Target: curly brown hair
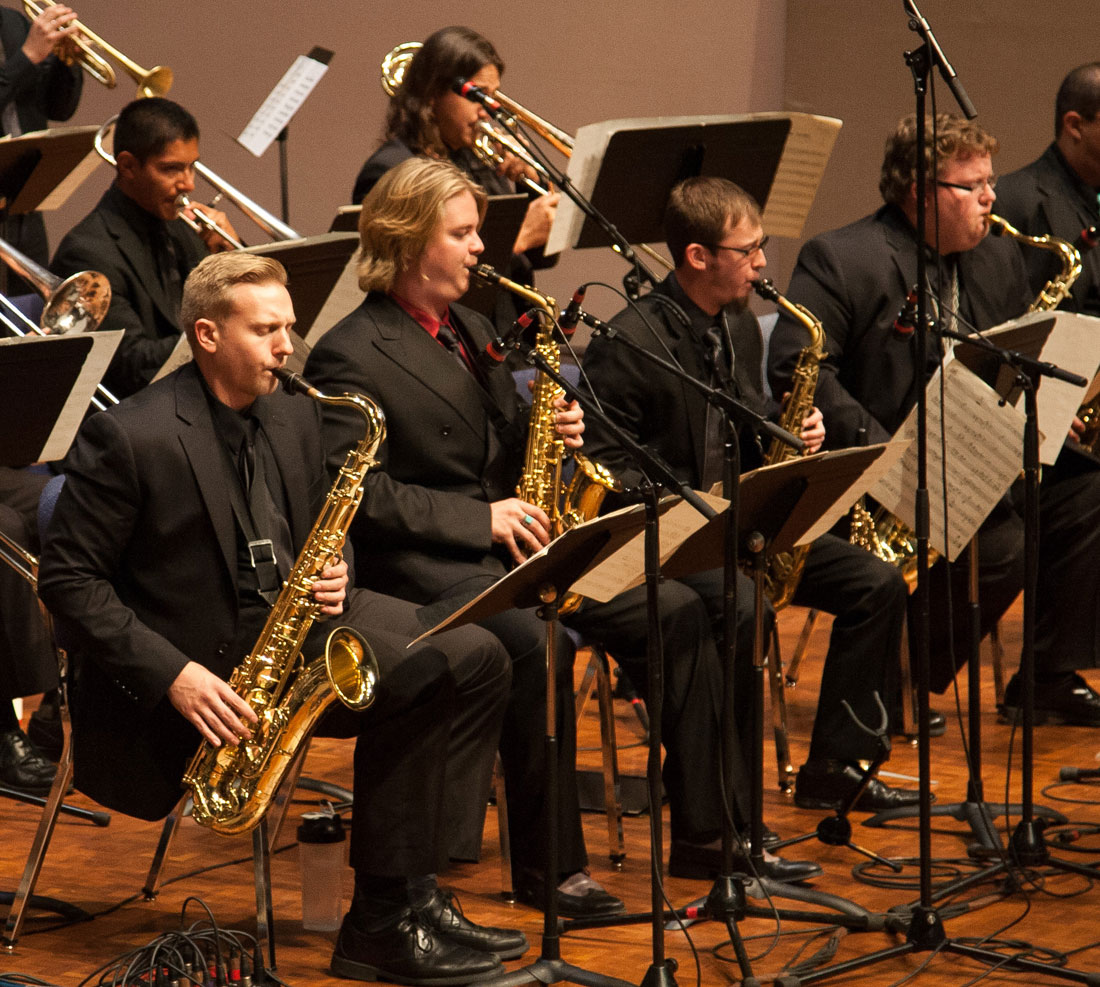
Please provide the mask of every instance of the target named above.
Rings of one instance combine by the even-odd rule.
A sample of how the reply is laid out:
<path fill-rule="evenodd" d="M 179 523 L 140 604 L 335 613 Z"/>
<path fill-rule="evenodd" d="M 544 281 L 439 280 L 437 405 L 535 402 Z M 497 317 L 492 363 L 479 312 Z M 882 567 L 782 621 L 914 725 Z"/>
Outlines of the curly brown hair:
<path fill-rule="evenodd" d="M 926 118 L 926 132 L 929 136 L 925 151 L 927 173 L 931 175 L 935 160 L 942 166 L 952 158 L 995 154 L 999 148 L 999 142 L 978 124 L 950 114 L 937 114 L 934 121 L 931 116 Z M 916 116 L 912 114 L 899 121 L 894 133 L 887 138 L 879 185 L 880 192 L 885 201 L 900 207 L 906 202 L 916 178 L 916 151 L 917 135 Z M 934 124 L 935 140 L 931 139 Z"/>

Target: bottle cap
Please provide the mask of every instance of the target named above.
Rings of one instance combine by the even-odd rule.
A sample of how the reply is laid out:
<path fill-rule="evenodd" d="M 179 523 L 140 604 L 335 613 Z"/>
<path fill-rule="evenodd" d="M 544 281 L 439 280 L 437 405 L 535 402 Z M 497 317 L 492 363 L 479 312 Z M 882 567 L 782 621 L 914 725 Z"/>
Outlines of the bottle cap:
<path fill-rule="evenodd" d="M 302 843 L 319 844 L 342 842 L 345 838 L 344 830 L 341 817 L 338 813 L 324 812 L 311 812 L 302 814 L 301 821 L 297 833 L 298 841 Z"/>

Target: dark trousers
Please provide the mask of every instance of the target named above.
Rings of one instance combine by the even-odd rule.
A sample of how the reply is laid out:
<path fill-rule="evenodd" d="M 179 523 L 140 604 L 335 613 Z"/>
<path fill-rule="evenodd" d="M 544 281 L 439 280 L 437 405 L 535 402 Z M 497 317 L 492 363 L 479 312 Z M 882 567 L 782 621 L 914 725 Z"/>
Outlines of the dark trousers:
<path fill-rule="evenodd" d="M 326 636 L 339 622 L 359 629 L 374 650 L 381 669 L 377 699 L 368 710 L 357 713 L 336 704 L 324 718 L 320 734 L 356 737 L 351 862 L 356 871 L 379 876 L 415 876 L 443 870 L 450 856 L 477 855 L 503 711 L 508 696 L 511 668 L 506 652 L 493 636 L 472 625 L 443 633 L 409 650 L 406 643 L 421 632 L 415 605 L 364 590 L 354 590 L 344 615 L 319 628 Z"/>
<path fill-rule="evenodd" d="M 720 760 L 722 673 L 711 620 L 706 604 L 696 590 L 678 581 L 666 581 L 659 586 L 658 603 L 664 658 L 662 737 L 665 750 L 663 780 L 670 807 L 671 838 L 704 843 L 721 834 L 722 814 Z M 648 622 L 645 585 L 626 592 L 603 604 L 589 600 L 565 622 L 580 632 L 587 641 L 607 650 L 628 676 L 641 697 L 649 701 L 647 654 Z"/>
<path fill-rule="evenodd" d="M 808 760 L 834 759 L 852 761 L 876 756 L 878 743 L 854 723 L 841 703 L 846 700 L 863 723 L 877 728 L 881 717 L 873 696 L 877 692 L 888 710 L 893 705 L 898 686 L 898 661 L 908 590 L 899 570 L 835 535 L 827 534 L 812 542 L 803 573 L 792 602 L 835 615 L 824 665 Z"/>

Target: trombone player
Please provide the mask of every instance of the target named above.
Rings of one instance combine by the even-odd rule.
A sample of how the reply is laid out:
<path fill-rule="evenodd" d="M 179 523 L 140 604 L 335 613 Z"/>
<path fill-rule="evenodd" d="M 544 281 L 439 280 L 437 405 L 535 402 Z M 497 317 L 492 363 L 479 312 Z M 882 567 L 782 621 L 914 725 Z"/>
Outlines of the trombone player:
<path fill-rule="evenodd" d="M 0 7 L 0 132 L 11 137 L 48 128 L 50 120 L 66 121 L 74 115 L 82 93 L 82 74 L 78 65 L 67 65 L 57 53 L 76 29 L 73 25 L 77 14 L 67 6 L 59 4 L 47 7 L 30 21 L 16 10 Z M 19 216 L 4 216 L 0 236 L 43 267 L 48 262 L 48 248 L 44 223 L 38 212 Z M 34 293 L 34 288 L 8 271 L 6 282 L 0 274 L 0 290 L 7 294 Z"/>
<path fill-rule="evenodd" d="M 180 196 L 188 196 L 194 191 L 194 166 L 199 157 L 199 127 L 188 110 L 168 99 L 155 97 L 133 101 L 120 112 L 114 134 L 116 178 L 91 213 L 64 237 L 50 266 L 61 277 L 91 268 L 103 272 L 111 282 L 112 302 L 100 329 L 125 329 L 125 335 L 103 381 L 119 397 L 129 396 L 148 383 L 167 360 L 179 338 L 178 320 L 184 280 L 202 258 L 233 246 L 205 225 L 196 233 L 186 222 L 197 210 L 189 205 L 181 211 Z M 204 214 L 226 232 L 236 235 L 223 212 L 203 206 Z"/>

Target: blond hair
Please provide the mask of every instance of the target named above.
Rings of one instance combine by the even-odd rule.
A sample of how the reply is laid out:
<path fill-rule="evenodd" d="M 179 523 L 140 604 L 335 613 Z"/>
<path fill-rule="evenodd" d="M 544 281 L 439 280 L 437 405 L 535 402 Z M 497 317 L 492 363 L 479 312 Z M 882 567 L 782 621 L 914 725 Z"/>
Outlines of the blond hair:
<path fill-rule="evenodd" d="M 203 258 L 191 272 L 184 284 L 180 315 L 180 327 L 192 339 L 195 325 L 199 319 L 222 320 L 230 314 L 233 304 L 231 296 L 232 289 L 239 284 L 263 284 L 273 282 L 286 286 L 287 274 L 283 264 L 272 258 L 236 250 L 213 254 Z"/>
<path fill-rule="evenodd" d="M 359 226 L 361 246 L 357 274 L 362 291 L 389 291 L 399 273 L 405 270 L 423 251 L 441 219 L 446 203 L 457 195 L 468 192 L 475 198 L 480 222 L 484 216 L 487 200 L 485 191 L 451 162 L 414 156 L 384 174 L 363 200 Z"/>

